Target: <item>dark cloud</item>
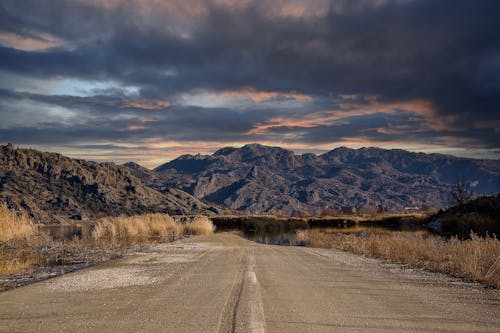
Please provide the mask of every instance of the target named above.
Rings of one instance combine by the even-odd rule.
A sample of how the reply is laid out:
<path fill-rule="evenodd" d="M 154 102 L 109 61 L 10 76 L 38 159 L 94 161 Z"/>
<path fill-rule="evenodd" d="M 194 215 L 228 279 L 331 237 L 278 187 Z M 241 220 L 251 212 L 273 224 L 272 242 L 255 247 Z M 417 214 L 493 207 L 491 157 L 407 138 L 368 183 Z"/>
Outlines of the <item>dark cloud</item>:
<path fill-rule="evenodd" d="M 58 119 L 47 119 L 48 123 L 29 127 L 0 128 L 0 140 L 24 143 L 34 140 L 50 143 L 58 140 L 143 142 L 150 138 L 165 140 L 234 142 L 253 141 L 293 142 L 313 145 L 337 142 L 355 137 L 376 142 L 415 142 L 475 148 L 497 148 L 500 139 L 498 111 L 500 107 L 500 37 L 499 2 L 493 0 L 471 1 L 398 0 L 376 1 L 282 1 L 221 4 L 203 1 L 172 1 L 158 4 L 153 9 L 139 0 L 116 6 L 97 1 L 3 1 L 0 5 L 0 32 L 43 41 L 48 36 L 62 40 L 59 46 L 28 51 L 11 45 L 0 47 L 0 71 L 17 75 L 50 81 L 68 78 L 79 80 L 115 82 L 119 87 L 94 91 L 93 96 L 73 96 L 61 93 L 19 92 L 15 86 L 0 91 L 2 117 L 15 118 L 16 114 L 9 114 L 7 102 L 27 100 L 56 106 L 82 114 L 82 120 L 72 125 L 58 123 Z M 295 92 L 311 96 L 311 101 L 299 107 L 292 107 L 273 95 L 266 104 L 247 100 L 242 109 L 226 106 L 191 106 L 179 102 L 179 96 L 208 92 L 216 95 L 226 91 L 236 91 L 250 87 L 257 92 Z M 314 125 L 301 126 L 299 121 L 328 110 L 345 111 L 345 115 Z M 421 101 L 429 102 L 433 110 L 419 111 L 404 109 L 392 113 L 382 109 L 386 106 Z M 353 115 L 344 103 L 354 103 L 356 108 L 371 107 L 371 111 Z M 295 119 L 298 124 L 276 123 L 276 119 Z M 125 93 L 120 87 L 135 87 L 136 94 Z M 259 132 L 254 129 L 267 124 L 274 124 Z M 377 102 L 370 101 L 369 96 L 376 96 Z M 158 105 L 150 101 L 164 101 Z"/>

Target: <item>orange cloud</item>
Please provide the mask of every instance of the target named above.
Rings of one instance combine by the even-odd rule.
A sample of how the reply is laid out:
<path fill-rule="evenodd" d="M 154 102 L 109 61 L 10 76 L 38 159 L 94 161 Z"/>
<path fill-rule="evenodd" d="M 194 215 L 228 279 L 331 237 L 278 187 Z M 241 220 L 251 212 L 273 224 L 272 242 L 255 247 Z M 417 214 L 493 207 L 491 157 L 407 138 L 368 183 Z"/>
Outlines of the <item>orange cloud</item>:
<path fill-rule="evenodd" d="M 155 110 L 160 109 L 167 108 L 171 106 L 171 102 L 162 100 L 140 101 L 128 100 L 122 103 L 122 107 L 128 108 L 132 108 L 148 110 Z"/>
<path fill-rule="evenodd" d="M 16 34 L 8 32 L 0 32 L 0 44 L 4 46 L 21 50 L 28 51 L 36 51 L 45 50 L 54 47 L 60 47 L 66 44 L 64 41 L 51 35 L 43 33 L 34 34 L 35 37 L 29 37 Z"/>
<path fill-rule="evenodd" d="M 225 98 L 230 98 L 243 99 L 248 98 L 255 102 L 260 102 L 276 98 L 285 98 L 299 100 L 306 102 L 311 102 L 313 98 L 309 95 L 303 94 L 296 92 L 285 92 L 263 91 L 258 91 L 252 87 L 249 87 L 237 90 L 224 91 L 217 94 L 218 97 Z"/>
<path fill-rule="evenodd" d="M 376 96 L 368 95 L 341 95 L 342 100 L 337 109 L 310 113 L 304 116 L 303 115 L 292 117 L 275 117 L 269 120 L 266 123 L 258 124 L 246 134 L 264 134 L 269 129 L 281 127 L 288 127 L 309 128 L 324 125 L 331 125 L 335 124 L 339 125 L 346 122 L 349 117 L 367 116 L 380 113 L 391 114 L 395 115 L 400 112 L 414 113 L 416 116 L 421 117 L 424 127 L 438 131 L 446 129 L 450 130 L 450 124 L 454 119 L 450 116 L 446 118 L 438 117 L 433 104 L 429 101 L 419 99 L 399 102 L 380 102 Z M 387 134 L 391 131 L 398 131 L 394 129 L 378 129 L 382 133 L 384 130 Z"/>
<path fill-rule="evenodd" d="M 261 134 L 265 134 L 269 129 L 281 127 L 287 127 L 310 128 L 326 124 L 330 124 L 335 121 L 342 118 L 334 115 L 329 112 L 314 112 L 306 115 L 302 117 L 275 117 L 271 119 L 267 122 L 263 124 L 259 124 L 246 133 L 256 135 Z"/>
<path fill-rule="evenodd" d="M 432 116 L 436 114 L 432 102 L 421 99 L 416 99 L 407 101 L 395 102 L 380 102 L 377 96 L 371 95 L 355 95 L 341 95 L 340 98 L 346 101 L 339 104 L 341 110 L 353 112 L 360 115 L 366 114 L 383 113 L 393 114 L 400 110 L 411 112 L 421 115 Z"/>
<path fill-rule="evenodd" d="M 325 15 L 329 9 L 329 1 L 323 0 L 308 1 L 294 0 L 277 0 L 279 1 L 268 2 L 264 2 L 268 13 L 271 15 L 275 16 L 275 15 L 283 17 L 300 18 L 317 17 Z"/>
<path fill-rule="evenodd" d="M 345 111 L 348 111 L 347 116 L 356 115 L 367 115 L 377 113 L 395 114 L 401 111 L 409 112 L 421 117 L 426 128 L 436 131 L 462 131 L 466 129 L 456 125 L 457 115 L 438 115 L 434 105 L 431 101 L 420 99 L 396 102 L 389 102 L 385 103 L 379 101 L 377 96 L 369 95 L 343 95 L 340 97 L 348 101 L 340 104 L 340 108 Z M 362 100 L 366 103 L 356 101 Z"/>
<path fill-rule="evenodd" d="M 147 123 L 154 122 L 155 120 L 154 118 L 146 117 L 142 117 L 139 119 L 139 123 L 127 126 L 127 130 L 132 131 L 140 130 L 148 128 L 146 127 Z"/>
<path fill-rule="evenodd" d="M 145 100 L 123 99 L 113 99 L 104 97 L 85 97 L 71 96 L 66 99 L 71 103 L 80 104 L 88 104 L 101 105 L 110 107 L 123 108 L 132 108 L 146 110 L 157 110 L 170 107 L 171 103 L 166 100 Z"/>
<path fill-rule="evenodd" d="M 133 131 L 144 129 L 146 128 L 145 126 L 141 125 L 131 125 L 127 127 L 128 130 Z"/>

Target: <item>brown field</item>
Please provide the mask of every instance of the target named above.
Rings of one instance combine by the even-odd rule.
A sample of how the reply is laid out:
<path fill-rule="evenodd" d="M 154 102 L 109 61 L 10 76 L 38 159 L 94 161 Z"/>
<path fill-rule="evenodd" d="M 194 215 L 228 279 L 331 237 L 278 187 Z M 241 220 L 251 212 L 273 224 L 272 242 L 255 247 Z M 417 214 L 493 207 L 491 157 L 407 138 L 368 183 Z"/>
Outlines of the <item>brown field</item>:
<path fill-rule="evenodd" d="M 411 266 L 430 270 L 485 283 L 492 286 L 500 287 L 500 241 L 493 237 L 482 237 L 472 234 L 469 240 L 460 240 L 456 238 L 447 239 L 440 237 L 410 233 L 375 231 L 348 234 L 340 233 L 324 233 L 314 230 L 310 231 L 298 231 L 298 237 L 311 247 L 335 248 L 374 257 L 387 259 L 407 264 Z"/>

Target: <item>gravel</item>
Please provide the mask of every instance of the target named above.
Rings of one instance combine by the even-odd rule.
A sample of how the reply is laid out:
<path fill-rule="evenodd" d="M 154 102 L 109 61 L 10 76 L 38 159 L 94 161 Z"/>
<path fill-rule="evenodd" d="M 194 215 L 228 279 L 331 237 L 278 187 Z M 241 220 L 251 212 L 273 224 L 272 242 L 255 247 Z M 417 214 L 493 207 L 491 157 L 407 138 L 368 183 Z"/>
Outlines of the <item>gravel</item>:
<path fill-rule="evenodd" d="M 154 284 L 159 282 L 160 278 L 148 276 L 143 270 L 136 268 L 106 268 L 104 269 L 97 269 L 79 272 L 79 274 L 69 275 L 50 281 L 47 284 L 49 289 L 53 290 L 68 291 L 95 291 L 107 289 L 120 288 L 132 286 L 140 286 Z"/>

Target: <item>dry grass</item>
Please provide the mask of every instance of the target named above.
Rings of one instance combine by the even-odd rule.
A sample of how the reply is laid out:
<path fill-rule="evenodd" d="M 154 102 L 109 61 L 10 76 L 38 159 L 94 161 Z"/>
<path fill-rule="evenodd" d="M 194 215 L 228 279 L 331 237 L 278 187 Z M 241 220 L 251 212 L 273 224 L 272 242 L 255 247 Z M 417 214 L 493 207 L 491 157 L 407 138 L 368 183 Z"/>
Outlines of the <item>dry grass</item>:
<path fill-rule="evenodd" d="M 183 231 L 184 234 L 201 235 L 205 235 L 212 234 L 215 230 L 215 228 L 211 220 L 204 216 L 194 217 L 193 221 L 186 223 L 182 225 Z"/>
<path fill-rule="evenodd" d="M 214 232 L 214 227 L 211 221 L 205 217 L 197 217 L 192 221 L 185 223 L 176 223 L 169 215 L 159 214 L 148 214 L 144 215 L 129 217 L 111 217 L 102 219 L 97 223 L 92 232 L 92 237 L 94 241 L 112 244 L 120 244 L 124 243 L 129 244 L 148 242 L 153 239 L 157 239 L 161 241 L 172 241 L 184 235 L 205 234 L 210 234 Z"/>
<path fill-rule="evenodd" d="M 0 245 L 6 245 L 8 244 L 12 246 L 18 243 L 26 242 L 32 239 L 36 236 L 36 229 L 32 221 L 26 216 L 22 214 L 18 214 L 8 209 L 6 205 L 2 204 L 0 206 Z"/>
<path fill-rule="evenodd" d="M 460 240 L 456 238 L 446 239 L 435 236 L 427 236 L 409 233 L 389 232 L 365 232 L 356 234 L 324 233 L 318 231 L 298 232 L 298 237 L 311 247 L 336 248 L 353 252 L 360 254 L 387 259 L 408 264 L 414 267 L 427 269 L 486 283 L 493 286 L 500 287 L 500 240 L 489 237 L 482 238 L 472 234 L 469 240 Z"/>
<path fill-rule="evenodd" d="M 25 214 L 17 213 L 11 210 L 4 204 L 0 204 L 0 275 L 12 274 L 24 271 L 30 268 L 38 262 L 40 255 L 38 250 L 48 242 L 46 235 L 39 233 L 35 225 Z"/>
<path fill-rule="evenodd" d="M 25 260 L 0 260 L 0 275 L 14 274 L 17 273 L 27 270 L 32 267 L 37 263 L 31 259 L 27 259 Z"/>
<path fill-rule="evenodd" d="M 123 255 L 134 245 L 147 243 L 171 241 L 187 235 L 210 234 L 214 232 L 214 227 L 211 221 L 205 217 L 196 217 L 185 223 L 176 223 L 170 216 L 161 214 L 151 214 L 129 217 L 110 217 L 99 220 L 93 228 L 90 237 L 81 239 L 77 237 L 64 240 L 54 240 L 35 226 L 28 217 L 12 212 L 4 205 L 0 205 L 0 275 L 5 275 L 21 273 L 40 267 L 70 266 L 101 262 L 105 260 Z M 2 286 L 0 282 L 0 291 Z"/>
<path fill-rule="evenodd" d="M 140 239 L 144 240 L 152 237 L 165 238 L 170 240 L 175 238 L 182 234 L 182 227 L 176 223 L 170 216 L 161 214 L 150 214 L 141 216 L 125 217 L 110 217 L 101 219 L 95 226 L 92 232 L 92 237 L 96 242 L 114 244 L 123 242 L 130 243 L 136 242 Z"/>

